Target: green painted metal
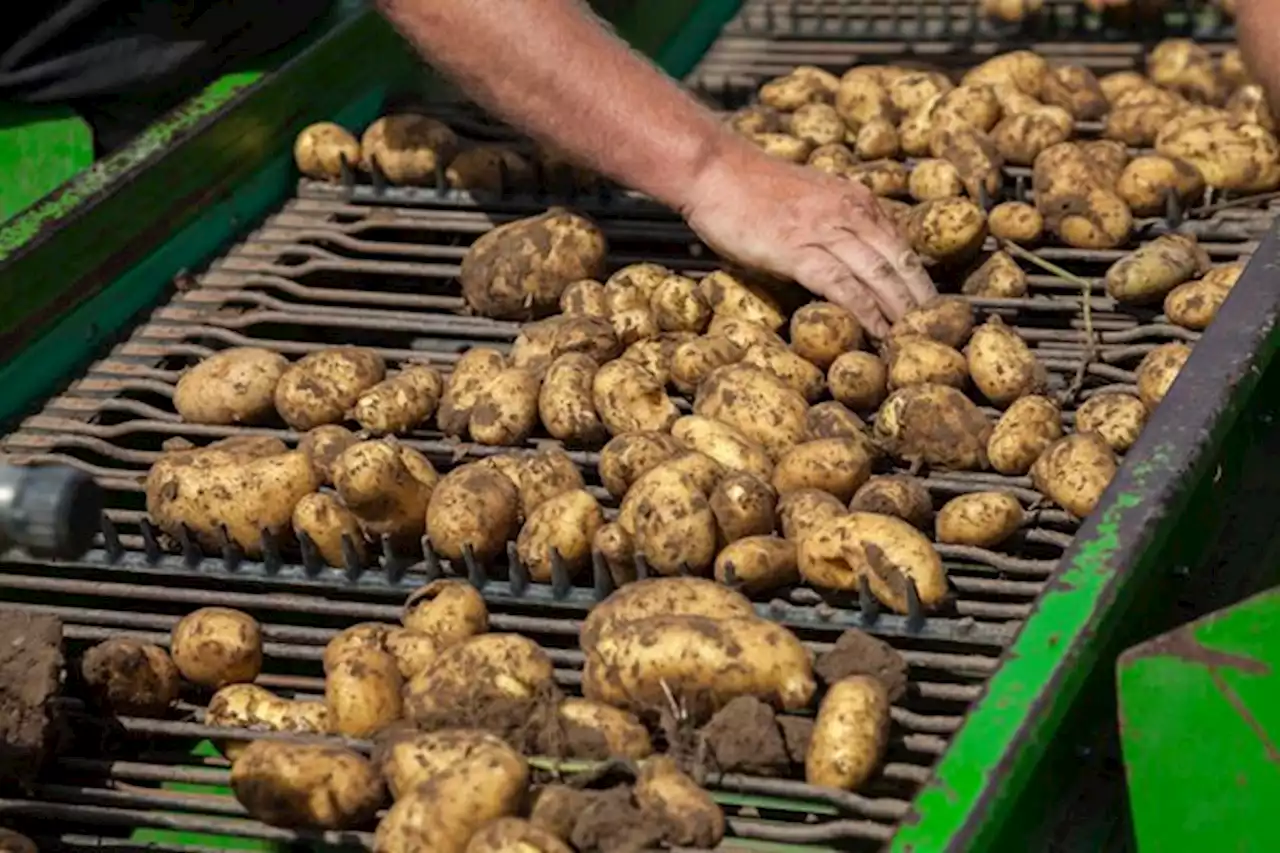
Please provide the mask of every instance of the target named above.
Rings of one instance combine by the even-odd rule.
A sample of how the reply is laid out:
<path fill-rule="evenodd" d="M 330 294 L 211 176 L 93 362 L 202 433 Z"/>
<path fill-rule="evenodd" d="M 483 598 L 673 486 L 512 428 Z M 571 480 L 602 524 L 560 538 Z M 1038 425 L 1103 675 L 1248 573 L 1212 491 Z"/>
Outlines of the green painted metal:
<path fill-rule="evenodd" d="M 93 136 L 89 125 L 71 109 L 61 106 L 32 106 L 0 102 L 0 173 L 6 177 L 0 184 L 0 222 L 6 221 L 44 197 L 92 164 L 94 156 Z"/>
<path fill-rule="evenodd" d="M 1120 705 L 1120 722 L 1132 817 L 1139 851 L 1196 850 L 1228 850 L 1243 853 L 1280 850 L 1280 825 L 1271 821 L 1280 793 L 1280 589 L 1266 592 L 1130 649 L 1120 659 L 1117 676 Z"/>

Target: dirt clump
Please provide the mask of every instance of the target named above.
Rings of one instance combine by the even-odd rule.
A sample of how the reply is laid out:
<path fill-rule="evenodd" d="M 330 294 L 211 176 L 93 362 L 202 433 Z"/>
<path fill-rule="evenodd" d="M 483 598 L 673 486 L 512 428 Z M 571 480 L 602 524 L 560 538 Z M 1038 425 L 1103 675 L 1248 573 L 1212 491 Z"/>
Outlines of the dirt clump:
<path fill-rule="evenodd" d="M 758 775 L 781 775 L 787 772 L 791 763 L 785 740 L 774 711 L 769 705 L 754 697 L 739 697 L 728 703 L 702 728 L 701 733 L 707 745 L 708 758 L 716 770 L 725 773 L 737 772 Z"/>
<path fill-rule="evenodd" d="M 828 685 L 853 675 L 870 675 L 880 680 L 886 688 L 891 702 L 896 702 L 905 694 L 908 682 L 908 665 L 904 657 L 890 645 L 860 630 L 850 629 L 843 632 L 831 650 L 818 656 L 814 668 L 817 675 Z"/>
<path fill-rule="evenodd" d="M 603 853 L 631 853 L 655 848 L 662 841 L 665 830 L 664 822 L 642 811 L 634 801 L 630 787 L 620 786 L 604 791 L 590 792 L 589 800 L 576 821 L 569 840 L 576 850 Z"/>

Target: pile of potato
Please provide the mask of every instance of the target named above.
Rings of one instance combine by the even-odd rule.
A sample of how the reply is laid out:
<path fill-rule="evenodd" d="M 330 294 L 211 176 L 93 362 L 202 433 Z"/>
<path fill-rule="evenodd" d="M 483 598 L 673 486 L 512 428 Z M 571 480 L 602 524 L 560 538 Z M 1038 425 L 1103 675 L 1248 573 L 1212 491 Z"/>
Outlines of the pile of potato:
<path fill-rule="evenodd" d="M 531 154 L 511 144 L 463 140 L 446 122 L 415 113 L 397 113 L 379 117 L 358 138 L 345 128 L 332 122 L 320 122 L 304 128 L 296 138 L 293 151 L 295 163 L 304 176 L 318 180 L 339 181 L 347 174 L 379 172 L 390 184 L 410 186 L 435 186 L 441 173 L 448 188 L 483 192 L 528 191 L 540 185 L 588 190 L 598 185 L 598 177 L 570 163 L 560 152 L 546 146 L 530 146 Z"/>
<path fill-rule="evenodd" d="M 271 825 L 300 829 L 356 829 L 372 824 L 388 799 L 392 807 L 378 818 L 375 849 L 383 853 L 520 850 L 571 851 L 640 849 L 658 845 L 714 847 L 726 831 L 721 809 L 695 779 L 708 770 L 802 777 L 814 785 L 857 791 L 879 770 L 888 746 L 891 702 L 904 695 L 908 667 L 899 654 L 882 642 L 853 629 L 817 659 L 789 630 L 759 618 L 749 599 L 712 580 L 663 577 L 629 584 L 596 607 L 584 623 L 579 643 L 585 656 L 581 698 L 561 693 L 547 652 L 522 634 L 492 632 L 481 594 L 462 581 L 438 580 L 409 595 L 400 624 L 360 623 L 338 633 L 323 650 L 324 699 L 286 699 L 254 683 L 262 668 L 262 632 L 251 616 L 231 610 L 207 607 L 185 616 L 174 628 L 169 649 L 126 638 L 109 639 L 85 652 L 80 669 L 93 701 L 111 713 L 163 717 L 182 686 L 209 695 L 204 724 L 246 732 L 222 739 L 235 795 L 251 815 Z M 600 761 L 625 761 L 634 778 L 603 789 L 567 787 L 537 770 L 591 766 Z M 372 758 L 324 735 L 374 741 Z M 310 741 L 254 738 L 251 732 L 312 735 Z"/>

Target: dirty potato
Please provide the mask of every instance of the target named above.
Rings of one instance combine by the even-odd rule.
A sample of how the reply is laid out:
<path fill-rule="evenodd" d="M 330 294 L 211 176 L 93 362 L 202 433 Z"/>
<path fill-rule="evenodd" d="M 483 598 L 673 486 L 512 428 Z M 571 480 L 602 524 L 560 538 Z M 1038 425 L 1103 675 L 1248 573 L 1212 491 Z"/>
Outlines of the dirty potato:
<path fill-rule="evenodd" d="M 584 445 L 600 443 L 606 437 L 607 433 L 595 410 L 592 394 L 592 384 L 598 365 L 590 356 L 579 353 L 567 353 L 558 357 L 550 366 L 541 385 L 538 401 L 539 418 L 552 437 L 571 445 Z"/>
<path fill-rule="evenodd" d="M 837 357 L 830 367 L 827 375 L 828 387 L 833 398 L 838 402 L 854 411 L 869 412 L 875 410 L 887 395 L 888 370 L 881 359 L 871 353 L 855 351 L 845 353 Z"/>
<path fill-rule="evenodd" d="M 608 319 L 610 312 L 606 301 L 604 285 L 595 279 L 581 279 L 567 285 L 560 297 L 559 306 L 562 314 L 569 316 L 582 316 L 600 319 Z"/>
<path fill-rule="evenodd" d="M 813 69 L 816 73 L 809 73 L 804 65 L 785 75 L 766 82 L 760 89 L 758 94 L 760 103 L 768 107 L 784 112 L 792 112 L 807 104 L 830 102 L 839 83 L 829 74 L 818 69 Z"/>
<path fill-rule="evenodd" d="M 162 717 L 178 697 L 180 685 L 180 673 L 165 649 L 155 645 L 124 637 L 115 637 L 99 643 L 86 651 L 81 661 L 80 674 L 98 706 L 110 713 L 123 716 Z"/>
<path fill-rule="evenodd" d="M 274 389 L 275 408 L 288 425 L 299 432 L 325 424 L 338 423 L 346 419 L 353 406 L 362 394 L 385 378 L 385 362 L 375 351 L 357 347 L 338 347 L 309 354 L 293 364 L 283 373 Z"/>
<path fill-rule="evenodd" d="M 1183 127 L 1179 131 L 1165 135 L 1157 142 L 1157 153 L 1169 157 L 1182 159 L 1199 171 L 1208 186 L 1240 193 L 1268 192 L 1280 186 L 1280 143 L 1272 133 L 1263 127 L 1228 117 L 1216 119 Z"/>
<path fill-rule="evenodd" d="M 506 356 L 497 350 L 481 347 L 472 347 L 464 353 L 455 365 L 447 383 L 438 409 L 437 422 L 441 431 L 450 436 L 465 437 L 468 431 L 471 413 L 482 393 L 491 381 L 507 367 Z"/>
<path fill-rule="evenodd" d="M 642 764 L 634 791 L 636 801 L 644 813 L 656 816 L 663 824 L 663 841 L 674 847 L 716 848 L 720 843 L 725 833 L 725 820 L 720 808 L 705 789 L 680 770 L 674 759 L 664 755 L 649 759 Z"/>
<path fill-rule="evenodd" d="M 376 622 L 366 622 L 353 625 L 341 631 L 326 644 L 322 659 L 323 666 L 326 673 L 335 665 L 340 658 L 352 653 L 359 654 L 369 650 L 385 652 L 388 639 L 400 630 L 396 625 Z"/>
<path fill-rule="evenodd" d="M 991 467 L 999 473 L 1011 476 L 1024 476 L 1039 456 L 1051 444 L 1062 436 L 1061 413 L 1056 403 L 1046 397 L 1038 395 L 1027 395 L 1016 400 L 1007 408 L 995 425 L 987 446 L 987 452 Z"/>
<path fill-rule="evenodd" d="M 803 105 L 791 114 L 789 129 L 792 135 L 815 146 L 837 143 L 844 139 L 846 132 L 846 125 L 832 105 L 823 103 L 812 103 Z"/>
<path fill-rule="evenodd" d="M 620 359 L 601 366 L 593 378 L 592 389 L 594 405 L 602 422 L 611 435 L 617 436 L 624 433 L 645 431 L 666 432 L 681 414 L 658 379 L 638 363 Z"/>
<path fill-rule="evenodd" d="M 985 415 L 961 392 L 948 386 L 936 385 L 915 385 L 893 392 L 881 408 L 875 422 L 875 434 L 896 457 L 911 462 L 916 460 L 930 465 L 953 470 L 980 470 L 987 465 L 986 446 L 993 428 Z"/>
<path fill-rule="evenodd" d="M 975 386 L 989 401 L 998 406 L 1006 406 L 1018 398 L 1043 391 L 1047 384 L 1047 372 L 1032 351 L 1016 332 L 1004 325 L 998 316 L 994 316 L 974 331 L 966 348 L 966 356 L 969 373 Z"/>
<path fill-rule="evenodd" d="M 698 284 L 698 291 L 706 303 L 717 316 L 734 318 L 758 324 L 773 332 L 779 329 L 786 323 L 786 317 L 774 298 L 764 289 L 723 270 L 717 270 L 703 278 Z"/>
<path fill-rule="evenodd" d="M 891 516 L 862 512 L 853 512 L 827 522 L 812 531 L 798 542 L 798 563 L 801 576 L 816 588 L 857 591 L 864 579 L 876 598 L 897 613 L 908 613 L 908 583 L 914 583 L 921 605 L 928 610 L 936 609 L 946 600 L 948 593 L 947 576 L 940 557 L 927 537 L 906 521 Z"/>
<path fill-rule="evenodd" d="M 220 689 L 210 698 L 204 717 L 204 724 L 209 726 L 246 729 L 252 731 L 288 732 L 300 734 L 321 735 L 331 732 L 326 704 L 322 701 L 294 700 L 284 699 L 255 684 L 240 683 L 228 685 Z M 227 738 L 218 746 L 225 756 L 233 761 L 243 752 L 249 738 L 243 741 Z"/>
<path fill-rule="evenodd" d="M 360 165 L 365 172 L 372 172 L 376 167 L 392 184 L 419 185 L 430 185 L 435 182 L 438 170 L 451 160 L 459 145 L 458 136 L 444 123 L 421 115 L 406 113 L 383 116 L 372 123 L 364 132 L 360 141 L 361 156 Z"/>
<path fill-rule="evenodd" d="M 1023 509 L 1017 498 L 1008 492 L 996 491 L 984 491 L 961 495 L 947 502 L 939 511 L 935 520 L 935 538 L 937 542 L 991 549 L 1001 545 L 1020 528 L 1024 517 Z"/>
<path fill-rule="evenodd" d="M 843 503 L 849 501 L 857 490 L 870 476 L 873 459 L 864 441 L 847 438 L 827 438 L 804 442 L 794 447 L 779 459 L 772 476 L 773 489 L 780 495 L 804 489 L 817 489 L 831 493 Z"/>
<path fill-rule="evenodd" d="M 1024 202 L 1011 201 L 998 204 L 988 214 L 988 228 L 992 236 L 1022 245 L 1034 244 L 1042 237 L 1044 229 L 1044 219 L 1040 212 L 1033 206 Z"/>
<path fill-rule="evenodd" d="M 775 376 L 811 403 L 816 401 L 826 392 L 826 379 L 822 371 L 812 363 L 789 349 L 770 346 L 755 345 L 748 349 L 741 360 L 741 364 L 761 369 Z"/>
<path fill-rule="evenodd" d="M 319 180 L 338 181 L 343 177 L 344 170 L 354 170 L 361 161 L 361 146 L 351 132 L 339 125 L 331 122 L 319 122 L 306 127 L 296 136 L 293 148 L 294 161 L 300 172 L 307 177 Z"/>
<path fill-rule="evenodd" d="M 659 574 L 670 576 L 685 572 L 700 574 L 710 568 L 716 552 L 716 523 L 707 496 L 692 477 L 676 469 L 661 465 L 639 479 L 629 493 L 620 514 L 620 523 L 634 539 L 635 554 L 644 558 L 651 568 Z"/>
<path fill-rule="evenodd" d="M 931 299 L 922 305 L 910 310 L 891 328 L 890 339 L 902 336 L 919 335 L 940 342 L 954 349 L 960 349 L 969 338 L 974 327 L 974 312 L 970 302 L 962 297 L 943 295 Z"/>
<path fill-rule="evenodd" d="M 623 433 L 610 440 L 601 451 L 598 468 L 602 484 L 613 497 L 619 499 L 625 496 L 632 486 L 643 474 L 683 452 L 682 444 L 665 432 L 648 431 Z"/>
<path fill-rule="evenodd" d="M 468 549 L 477 561 L 486 562 L 504 553 L 506 543 L 518 531 L 519 509 L 519 494 L 512 480 L 496 469 L 477 464 L 468 464 L 455 469 L 444 476 L 430 495 L 425 512 L 425 527 L 433 549 L 451 561 L 463 561 Z"/>
<path fill-rule="evenodd" d="M 585 488 L 582 473 L 567 453 L 554 447 L 529 454 L 503 454 L 483 460 L 478 464 L 494 466 L 512 481 L 518 490 L 520 517 L 527 517 L 540 503 L 568 491 Z"/>
<path fill-rule="evenodd" d="M 1149 412 L 1154 410 L 1164 398 L 1185 363 L 1191 354 L 1191 347 L 1185 344 L 1175 342 L 1158 346 L 1145 355 L 1136 371 L 1138 395 Z"/>
<path fill-rule="evenodd" d="M 1110 105 L 1097 78 L 1088 68 L 1078 65 L 1062 65 L 1050 70 L 1044 77 L 1041 99 L 1044 103 L 1066 110 L 1074 119 L 1081 121 L 1093 121 L 1099 119 L 1108 112 Z"/>
<path fill-rule="evenodd" d="M 459 580 L 439 579 L 429 583 L 410 594 L 404 606 L 401 621 L 406 629 L 432 637 L 443 647 L 449 647 L 488 630 L 488 617 L 486 605 L 480 592 L 469 584 Z"/>
<path fill-rule="evenodd" d="M 698 415 L 690 415 L 679 419 L 672 425 L 671 436 L 682 448 L 704 454 L 719 463 L 727 470 L 748 473 L 767 481 L 773 471 L 773 463 L 763 446 L 748 438 L 735 428 L 720 421 Z"/>
<path fill-rule="evenodd" d="M 603 513 L 596 499 L 587 491 L 580 489 L 563 493 L 540 504 L 527 517 L 516 539 L 518 556 L 534 582 L 549 583 L 553 577 L 554 552 L 567 570 L 570 578 L 575 577 L 590 564 L 592 539 L 604 522 Z"/>
<path fill-rule="evenodd" d="M 247 614 L 226 608 L 206 607 L 187 614 L 172 629 L 170 641 L 170 656 L 185 680 L 200 687 L 215 689 L 229 684 L 251 682 L 261 673 L 263 658 L 262 634 L 258 622 Z"/>
<path fill-rule="evenodd" d="M 387 438 L 353 444 L 338 457 L 333 470 L 334 487 L 346 508 L 355 515 L 368 535 L 374 538 L 387 536 L 402 545 L 420 538 L 424 532 L 426 507 L 440 478 L 431 463 L 417 451 Z"/>
<path fill-rule="evenodd" d="M 846 515 L 847 511 L 843 503 L 833 495 L 828 492 L 812 489 L 806 489 L 793 492 L 783 496 L 777 503 L 777 513 L 780 528 L 785 539 L 797 543 L 828 520 Z"/>
<path fill-rule="evenodd" d="M 513 850 L 522 853 L 572 853 L 572 848 L 551 833 L 527 821 L 512 816 L 495 819 L 470 837 L 464 853 L 508 853 Z"/>
<path fill-rule="evenodd" d="M 727 339 L 744 351 L 752 346 L 759 345 L 785 347 L 785 343 L 777 333 L 758 323 L 727 315 L 714 315 L 705 335 L 710 338 L 718 337 Z"/>
<path fill-rule="evenodd" d="M 883 475 L 870 478 L 855 494 L 849 504 L 849 511 L 872 513 L 895 517 L 907 522 L 917 528 L 926 529 L 933 517 L 933 503 L 929 492 L 921 480 L 915 477 L 902 475 Z"/>
<path fill-rule="evenodd" d="M 468 428 L 471 438 L 478 443 L 491 446 L 510 446 L 523 444 L 538 426 L 538 410 L 541 379 L 536 371 L 520 368 L 508 368 L 501 371 L 487 383 L 477 397 L 469 417 Z"/>
<path fill-rule="evenodd" d="M 581 628 L 580 645 L 584 651 L 590 651 L 600 639 L 626 624 L 661 616 L 697 616 L 716 621 L 727 619 L 753 617 L 756 612 L 751 602 L 741 594 L 712 580 L 692 577 L 654 578 L 637 581 L 622 587 L 591 609 Z"/>
<path fill-rule="evenodd" d="M 795 312 L 790 321 L 790 336 L 791 348 L 795 353 L 823 370 L 827 370 L 839 355 L 861 348 L 864 338 L 862 328 L 855 318 L 845 309 L 828 302 L 815 302 L 804 306 Z"/>
<path fill-rule="evenodd" d="M 620 758 L 633 761 L 645 758 L 652 753 L 652 744 L 647 730 L 632 714 L 617 708 L 580 698 L 565 698 L 558 707 L 558 715 L 563 723 L 569 728 L 593 733 L 601 744 L 598 750 L 589 750 L 595 754 L 574 754 L 579 758 L 601 760 L 612 758 Z"/>
<path fill-rule="evenodd" d="M 330 830 L 351 829 L 364 825 L 372 819 L 381 803 L 384 792 L 382 781 L 369 761 L 354 751 L 337 747 L 258 740 L 248 744 L 232 764 L 230 786 L 237 800 L 251 816 L 269 825 L 288 828 Z"/>
<path fill-rule="evenodd" d="M 928 158 L 918 161 L 912 170 L 908 184 L 908 192 L 918 203 L 945 198 L 959 197 L 965 194 L 965 187 L 959 171 L 953 164 L 943 159 Z"/>
<path fill-rule="evenodd" d="M 696 335 L 690 332 L 663 332 L 653 337 L 631 344 L 621 356 L 622 359 L 632 361 L 642 366 L 656 378 L 659 383 L 665 386 L 671 382 L 671 365 L 675 352 L 680 345 L 697 339 Z"/>
<path fill-rule="evenodd" d="M 1176 286 L 1205 273 L 1210 267 L 1209 257 L 1193 235 L 1176 233 L 1163 235 L 1141 246 L 1116 262 L 1106 271 L 1105 282 L 1107 294 L 1118 301 L 1127 304 L 1148 304 L 1161 301 Z"/>
<path fill-rule="evenodd" d="M 532 188 L 535 179 L 532 165 L 527 159 L 507 145 L 481 144 L 463 150 L 453 157 L 445 171 L 446 184 L 453 189 L 499 193 L 506 191 L 526 191 Z"/>
<path fill-rule="evenodd" d="M 408 365 L 397 374 L 379 383 L 361 394 L 354 405 L 352 416 L 363 429 L 373 435 L 384 435 L 408 432 L 426 422 L 434 415 L 443 391 L 443 380 L 438 370 L 427 365 Z"/>
<path fill-rule="evenodd" d="M 429 732 L 417 731 L 407 727 L 397 727 L 388 730 L 376 743 L 373 760 L 385 779 L 392 798 L 397 800 L 437 776 L 460 765 L 479 765 L 490 762 L 500 766 L 517 767 L 524 762 L 501 737 L 479 729 L 452 728 Z"/>
<path fill-rule="evenodd" d="M 338 457 L 349 447 L 359 442 L 357 437 L 344 427 L 337 425 L 324 425 L 313 429 L 305 433 L 298 444 L 298 450 L 306 455 L 310 461 L 320 485 L 332 485 L 332 471 Z"/>
<path fill-rule="evenodd" d="M 854 146 L 858 157 L 865 161 L 880 161 L 896 157 L 900 150 L 900 142 L 895 124 L 887 118 L 873 118 L 862 126 L 855 135 Z"/>
<path fill-rule="evenodd" d="M 1120 453 L 1127 451 L 1136 441 L 1145 425 L 1148 417 L 1148 410 L 1141 400 L 1133 395 L 1121 392 L 1105 392 L 1091 397 L 1083 403 L 1076 412 L 1075 427 L 1078 433 L 1094 433 L 1100 436 L 1113 451 Z"/>
<path fill-rule="evenodd" d="M 986 298 L 1015 299 L 1025 297 L 1028 289 L 1028 278 L 1026 273 L 1006 252 L 998 251 L 993 253 L 966 277 L 962 285 L 962 292 L 967 295 Z"/>
<path fill-rule="evenodd" d="M 1212 269 L 1201 278 L 1178 285 L 1165 296 L 1163 310 L 1169 321 L 1185 328 L 1201 331 L 1209 326 L 1226 300 L 1244 268 L 1243 261 Z"/>
<path fill-rule="evenodd" d="M 489 633 L 472 637 L 444 650 L 406 684 L 404 691 L 405 716 L 426 731 L 454 724 L 459 714 L 473 713 L 486 702 L 529 702 L 538 694 L 554 686 L 551 658 L 536 643 L 518 634 Z"/>
<path fill-rule="evenodd" d="M 1065 436 L 1049 447 L 1037 460 L 1031 470 L 1032 483 L 1037 490 L 1081 520 L 1091 514 L 1117 471 L 1117 461 L 1111 449 L 1101 437 L 1091 432 L 1084 432 Z"/>
<path fill-rule="evenodd" d="M 1030 166 L 1040 152 L 1069 138 L 1073 128 L 1072 118 L 1067 111 L 1054 107 L 1042 107 L 1037 109 L 1006 117 L 994 128 L 991 135 L 992 143 L 1002 159 L 1007 163 L 1020 166 Z"/>
<path fill-rule="evenodd" d="M 1204 180 L 1197 169 L 1185 161 L 1157 155 L 1145 155 L 1134 158 L 1126 165 L 1116 186 L 1116 191 L 1137 216 L 1160 216 L 1165 213 L 1169 195 L 1185 206 L 1204 192 Z"/>
<path fill-rule="evenodd" d="M 649 308 L 660 330 L 670 332 L 702 332 L 711 319 L 711 308 L 701 296 L 698 282 L 686 276 L 673 274 L 668 276 L 659 284 L 650 300 Z"/>
<path fill-rule="evenodd" d="M 292 524 L 294 532 L 300 541 L 305 537 L 309 540 L 324 563 L 333 567 L 344 567 L 348 565 L 347 553 L 349 549 L 356 566 L 365 566 L 368 556 L 366 542 L 358 518 L 333 495 L 326 493 L 313 493 L 300 499 L 293 512 Z"/>
<path fill-rule="evenodd" d="M 402 712 L 401 694 L 403 679 L 399 664 L 392 654 L 384 650 L 366 647 L 350 649 L 335 657 L 325 674 L 325 699 L 330 724 L 334 732 L 353 738 L 369 738 L 401 718 Z"/>
<path fill-rule="evenodd" d="M 882 682 L 870 675 L 855 675 L 840 680 L 830 686 L 820 705 L 805 755 L 805 781 L 811 785 L 850 791 L 859 790 L 879 768 L 888 746 L 890 723 L 890 703 L 887 691 Z"/>
<path fill-rule="evenodd" d="M 699 387 L 694 404 L 694 413 L 729 424 L 748 438 L 761 444 L 772 458 L 777 458 L 804 438 L 807 407 L 806 399 L 770 372 L 743 365 L 732 365 L 715 370 Z"/>
<path fill-rule="evenodd" d="M 252 347 L 236 347 L 215 353 L 184 372 L 175 387 L 172 398 L 175 411 L 186 423 L 217 425 L 252 424 L 261 422 L 275 414 L 274 397 L 277 385 L 290 365 L 285 357 L 265 349 Z"/>
<path fill-rule="evenodd" d="M 810 407 L 806 419 L 806 434 L 808 439 L 833 438 L 852 438 L 862 440 L 869 440 L 869 432 L 866 423 L 856 414 L 840 402 L 831 400 Z"/>
<path fill-rule="evenodd" d="M 794 542 L 774 535 L 755 535 L 738 539 L 728 544 L 716 557 L 714 568 L 716 579 L 722 583 L 753 593 L 763 593 L 796 583 L 799 579 L 796 561 L 796 547 Z"/>
<path fill-rule="evenodd" d="M 772 533 L 776 526 L 775 506 L 777 501 L 777 493 L 765 480 L 751 474 L 738 472 L 728 474 L 717 483 L 709 496 L 709 501 L 717 526 L 719 543 L 730 543 L 749 536 L 759 536 Z"/>
<path fill-rule="evenodd" d="M 934 383 L 963 389 L 968 382 L 969 372 L 964 355 L 949 346 L 922 336 L 901 335 L 891 339 L 888 348 L 888 388 L 892 390 L 913 385 Z"/>
<path fill-rule="evenodd" d="M 600 527 L 592 541 L 592 551 L 598 553 L 603 560 L 615 587 L 619 587 L 634 582 L 637 576 L 634 543 L 630 534 L 617 522 L 609 522 Z"/>

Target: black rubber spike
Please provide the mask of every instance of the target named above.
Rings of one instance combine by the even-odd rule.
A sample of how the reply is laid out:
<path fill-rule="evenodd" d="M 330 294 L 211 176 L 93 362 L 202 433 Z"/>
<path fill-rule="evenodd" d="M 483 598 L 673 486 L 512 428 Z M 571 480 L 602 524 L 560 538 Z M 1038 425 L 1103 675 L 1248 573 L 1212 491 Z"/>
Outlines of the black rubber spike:
<path fill-rule="evenodd" d="M 198 566 L 203 556 L 200 549 L 195 542 L 185 524 L 179 527 L 178 539 L 184 564 L 189 569 L 193 569 Z"/>
<path fill-rule="evenodd" d="M 1181 225 L 1184 220 L 1184 210 L 1181 200 L 1176 192 L 1173 188 L 1166 188 L 1164 195 L 1164 218 L 1166 222 L 1171 229 L 1175 229 Z"/>
<path fill-rule="evenodd" d="M 527 569 L 519 557 L 516 543 L 510 540 L 507 545 L 509 585 L 513 595 L 519 597 L 524 595 L 530 583 L 530 579 Z"/>
<path fill-rule="evenodd" d="M 344 574 L 348 582 L 355 583 L 364 571 L 360 554 L 353 539 L 348 534 L 343 533 L 340 541 L 344 567 Z M 389 545 L 389 540 L 384 540 L 384 546 Z"/>
<path fill-rule="evenodd" d="M 448 182 L 446 170 L 446 165 L 441 158 L 437 158 L 435 164 L 433 179 L 434 190 L 438 195 L 443 196 L 449 192 L 450 188 Z"/>
<path fill-rule="evenodd" d="M 993 199 L 986 187 L 985 182 L 981 182 L 977 185 L 978 191 L 978 197 L 977 202 L 980 208 L 985 212 L 989 211 L 993 205 Z"/>
<path fill-rule="evenodd" d="M 403 556 L 397 553 L 390 535 L 382 534 L 381 544 L 383 568 L 388 582 L 393 585 L 397 585 L 404 577 L 409 566 L 412 562 L 407 555 Z"/>
<path fill-rule="evenodd" d="M 483 590 L 488 582 L 487 574 L 483 565 L 475 557 L 474 549 L 468 544 L 463 544 L 463 556 L 468 582 L 478 590 Z"/>
<path fill-rule="evenodd" d="M 238 569 L 243 557 L 243 553 L 236 543 L 232 541 L 225 525 L 219 525 L 219 545 L 224 568 L 231 573 Z"/>
<path fill-rule="evenodd" d="M 441 564 L 428 536 L 422 536 L 421 545 L 423 555 L 424 573 L 427 582 L 433 581 L 441 578 L 444 574 Z"/>
<path fill-rule="evenodd" d="M 880 615 L 880 603 L 872 593 L 867 577 L 863 576 L 859 580 L 859 600 L 863 625 L 871 626 L 878 620 Z"/>
<path fill-rule="evenodd" d="M 636 573 L 636 580 L 644 580 L 648 578 L 650 574 L 649 565 L 642 554 L 637 553 L 634 558 Z"/>
<path fill-rule="evenodd" d="M 145 560 L 150 564 L 158 563 L 161 558 L 162 554 L 156 535 L 156 530 L 149 518 L 143 518 L 141 525 L 141 529 L 144 547 Z"/>
<path fill-rule="evenodd" d="M 498 157 L 496 161 L 498 178 L 497 195 L 499 199 L 506 199 L 512 189 L 509 171 L 506 162 L 502 157 Z"/>
<path fill-rule="evenodd" d="M 572 590 L 572 581 L 569 569 L 558 549 L 551 548 L 550 557 L 551 565 L 552 594 L 554 599 L 561 600 L 566 599 Z"/>
<path fill-rule="evenodd" d="M 593 592 L 597 601 L 604 601 L 616 588 L 612 574 L 602 553 L 593 549 L 592 558 Z"/>
<path fill-rule="evenodd" d="M 348 160 L 345 153 L 340 153 L 340 180 L 343 188 L 349 191 L 353 190 L 356 184 L 356 175 L 354 167 Z"/>
<path fill-rule="evenodd" d="M 324 567 L 324 563 L 320 556 L 313 540 L 307 533 L 303 532 L 298 535 L 304 572 L 309 577 L 317 577 Z"/>
<path fill-rule="evenodd" d="M 723 585 L 736 590 L 741 588 L 743 583 L 737 574 L 732 562 L 727 561 L 725 566 L 724 575 L 722 581 Z"/>
<path fill-rule="evenodd" d="M 107 555 L 108 561 L 114 564 L 123 557 L 124 551 L 117 528 L 108 516 L 104 512 L 100 519 L 100 531 L 102 535 L 104 549 Z"/>
<path fill-rule="evenodd" d="M 381 194 L 385 192 L 389 183 L 377 160 L 376 155 L 369 154 L 369 171 L 373 190 L 377 194 Z"/>
<path fill-rule="evenodd" d="M 907 598 L 908 612 L 906 622 L 907 629 L 914 632 L 918 632 L 925 626 L 925 614 L 914 579 L 907 577 Z"/>
<path fill-rule="evenodd" d="M 262 560 L 266 574 L 273 577 L 280 572 L 284 564 L 279 539 L 266 529 L 261 529 L 260 534 L 260 542 L 263 554 Z"/>

